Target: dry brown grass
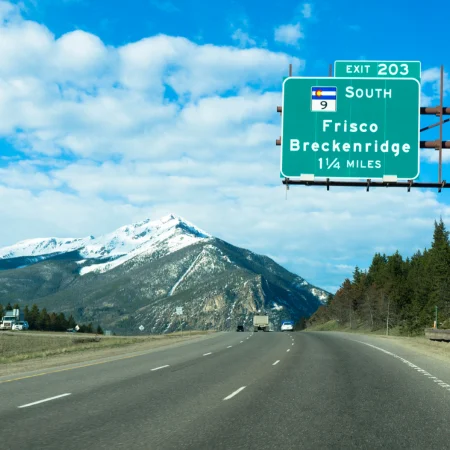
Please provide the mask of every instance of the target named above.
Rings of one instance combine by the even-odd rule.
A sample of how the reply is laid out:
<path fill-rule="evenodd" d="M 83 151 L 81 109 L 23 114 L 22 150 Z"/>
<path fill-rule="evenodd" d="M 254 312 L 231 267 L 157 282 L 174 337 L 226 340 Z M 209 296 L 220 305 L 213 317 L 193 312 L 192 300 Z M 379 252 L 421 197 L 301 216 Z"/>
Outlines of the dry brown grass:
<path fill-rule="evenodd" d="M 165 335 L 123 337 L 115 336 L 97 336 L 89 334 L 67 334 L 56 333 L 52 335 L 51 333 L 23 332 L 0 332 L 0 365 L 13 363 L 22 361 L 46 358 L 52 356 L 70 354 L 88 351 L 97 351 L 102 354 L 101 350 L 114 348 L 131 346 L 136 347 L 149 347 L 144 344 L 150 344 L 150 347 L 156 347 L 162 345 L 166 345 L 172 342 L 187 339 L 207 333 L 203 331 L 193 331 L 190 333 L 183 332 L 183 336 L 179 333 L 173 333 Z"/>
<path fill-rule="evenodd" d="M 376 336 L 385 339 L 400 345 L 406 349 L 411 349 L 419 353 L 436 358 L 443 361 L 450 362 L 450 342 L 431 341 L 423 336 L 412 337 L 384 336 Z"/>

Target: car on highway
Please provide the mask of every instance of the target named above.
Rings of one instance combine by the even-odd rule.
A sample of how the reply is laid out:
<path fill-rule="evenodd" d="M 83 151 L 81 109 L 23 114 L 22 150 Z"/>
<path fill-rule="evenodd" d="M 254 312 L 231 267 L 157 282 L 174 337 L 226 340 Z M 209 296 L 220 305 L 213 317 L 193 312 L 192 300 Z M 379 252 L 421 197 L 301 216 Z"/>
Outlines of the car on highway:
<path fill-rule="evenodd" d="M 29 325 L 27 321 L 19 321 L 12 325 L 12 331 L 20 331 L 27 330 L 29 329 Z"/>
<path fill-rule="evenodd" d="M 235 331 L 240 332 L 244 332 L 244 326 L 242 325 L 238 325 L 237 328 L 237 330 Z"/>
<path fill-rule="evenodd" d="M 283 321 L 281 327 L 281 331 L 293 331 L 294 327 L 294 322 L 292 321 Z"/>

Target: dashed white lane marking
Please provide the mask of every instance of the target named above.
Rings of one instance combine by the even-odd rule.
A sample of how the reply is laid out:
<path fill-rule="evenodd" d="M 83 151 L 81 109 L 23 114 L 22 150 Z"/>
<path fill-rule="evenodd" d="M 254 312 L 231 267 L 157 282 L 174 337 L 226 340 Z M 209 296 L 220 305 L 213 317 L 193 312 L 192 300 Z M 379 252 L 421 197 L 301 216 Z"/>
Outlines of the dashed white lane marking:
<path fill-rule="evenodd" d="M 244 386 L 238 389 L 228 396 L 223 399 L 224 400 L 228 400 L 230 399 L 239 393 L 244 389 L 245 389 L 246 386 Z"/>
<path fill-rule="evenodd" d="M 161 366 L 156 368 L 151 369 L 151 371 L 156 371 L 170 366 L 168 365 L 163 365 L 165 366 Z"/>
<path fill-rule="evenodd" d="M 450 391 L 450 385 L 432 375 L 428 372 L 409 361 L 393 353 L 381 348 L 371 344 L 360 341 L 356 341 L 358 342 L 371 347 L 391 356 L 401 361 L 417 371 L 419 373 L 425 376 L 442 387 Z"/>
<path fill-rule="evenodd" d="M 292 347 L 294 344 L 295 343 L 292 343 Z"/>
<path fill-rule="evenodd" d="M 272 364 L 274 366 L 280 362 L 280 360 L 278 360 L 276 361 Z"/>
<path fill-rule="evenodd" d="M 240 341 L 240 343 L 243 343 L 243 341 Z"/>
<path fill-rule="evenodd" d="M 231 345 L 226 348 L 232 348 L 232 345 Z"/>
<path fill-rule="evenodd" d="M 44 399 L 42 400 L 27 404 L 19 406 L 17 407 L 19 408 L 23 408 L 28 407 L 42 403 L 57 399 L 63 397 L 71 395 L 71 393 L 67 393 L 63 394 L 49 398 Z"/>
<path fill-rule="evenodd" d="M 287 349 L 287 352 L 291 351 L 289 350 L 291 349 Z"/>
<path fill-rule="evenodd" d="M 249 337 L 246 338 L 249 339 Z"/>
<path fill-rule="evenodd" d="M 203 354 L 203 356 L 207 356 L 211 354 L 212 354 L 212 352 L 208 352 L 208 353 Z"/>

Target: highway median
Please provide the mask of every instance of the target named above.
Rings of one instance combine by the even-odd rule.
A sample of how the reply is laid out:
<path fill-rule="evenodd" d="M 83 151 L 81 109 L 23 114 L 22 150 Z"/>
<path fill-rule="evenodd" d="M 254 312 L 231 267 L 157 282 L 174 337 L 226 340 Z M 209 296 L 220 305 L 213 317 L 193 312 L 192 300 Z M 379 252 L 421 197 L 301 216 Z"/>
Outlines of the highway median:
<path fill-rule="evenodd" d="M 44 367 L 52 367 L 79 362 L 88 361 L 102 357 L 116 356 L 125 353 L 162 347 L 173 344 L 198 338 L 202 336 L 215 333 L 213 331 L 193 331 L 182 334 L 178 332 L 174 333 L 159 335 L 133 336 L 105 336 L 92 334 L 21 332 L 0 332 L 0 375 L 6 375 L 25 371 L 38 370 Z"/>

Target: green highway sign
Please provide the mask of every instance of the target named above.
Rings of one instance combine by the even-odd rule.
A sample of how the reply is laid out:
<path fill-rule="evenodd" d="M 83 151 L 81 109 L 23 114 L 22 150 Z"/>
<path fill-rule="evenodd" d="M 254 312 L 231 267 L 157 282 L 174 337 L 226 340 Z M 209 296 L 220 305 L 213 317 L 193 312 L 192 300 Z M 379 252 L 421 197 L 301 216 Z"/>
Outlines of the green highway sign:
<path fill-rule="evenodd" d="M 295 77 L 290 77 L 283 82 L 282 128 L 281 133 L 281 173 L 283 177 L 294 178 L 324 177 L 338 179 L 381 179 L 385 177 L 397 177 L 397 179 L 416 179 L 420 174 L 420 85 L 417 79 L 377 78 Z"/>
<path fill-rule="evenodd" d="M 417 61 L 370 61 L 353 61 L 336 61 L 334 65 L 334 77 L 381 78 L 416 78 L 420 83 L 421 75 L 421 62 Z"/>

